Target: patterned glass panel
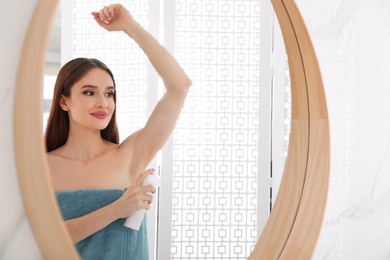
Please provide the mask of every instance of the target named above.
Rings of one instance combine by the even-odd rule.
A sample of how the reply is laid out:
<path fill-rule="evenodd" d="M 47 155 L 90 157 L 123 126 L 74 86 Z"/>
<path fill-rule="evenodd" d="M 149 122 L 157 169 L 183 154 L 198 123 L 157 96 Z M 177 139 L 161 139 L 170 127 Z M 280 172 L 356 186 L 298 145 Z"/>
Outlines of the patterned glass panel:
<path fill-rule="evenodd" d="M 258 135 L 259 83 L 259 58 L 260 38 L 259 26 L 260 6 L 259 1 L 177 0 L 175 7 L 175 55 L 186 68 L 193 80 L 193 84 L 186 105 L 174 134 L 173 169 L 173 186 L 171 252 L 171 259 L 246 259 L 257 240 Z"/>

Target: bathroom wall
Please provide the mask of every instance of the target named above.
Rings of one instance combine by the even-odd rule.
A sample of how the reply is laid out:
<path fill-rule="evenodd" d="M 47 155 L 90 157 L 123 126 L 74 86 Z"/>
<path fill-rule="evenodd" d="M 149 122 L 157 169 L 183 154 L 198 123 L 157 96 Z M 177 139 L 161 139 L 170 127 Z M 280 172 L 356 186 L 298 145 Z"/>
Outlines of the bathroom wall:
<path fill-rule="evenodd" d="M 13 0 L 13 1 L 0 1 L 0 16 L 3 20 L 0 24 L 0 109 L 0 180 L 0 203 L 1 207 L 0 222 L 0 259 L 42 259 L 41 253 L 36 243 L 24 210 L 19 188 L 14 154 L 13 139 L 13 112 L 14 90 L 18 64 L 25 33 L 35 5 L 38 1 Z"/>
<path fill-rule="evenodd" d="M 381 0 L 362 1 L 358 0 L 351 1 L 339 0 L 334 1 L 322 0 L 311 1 L 307 0 L 296 1 L 309 28 L 322 71 L 329 111 L 331 135 L 331 173 L 328 200 L 324 224 L 313 259 L 343 259 L 350 260 L 373 259 L 378 260 L 390 258 L 390 87 L 390 2 Z"/>

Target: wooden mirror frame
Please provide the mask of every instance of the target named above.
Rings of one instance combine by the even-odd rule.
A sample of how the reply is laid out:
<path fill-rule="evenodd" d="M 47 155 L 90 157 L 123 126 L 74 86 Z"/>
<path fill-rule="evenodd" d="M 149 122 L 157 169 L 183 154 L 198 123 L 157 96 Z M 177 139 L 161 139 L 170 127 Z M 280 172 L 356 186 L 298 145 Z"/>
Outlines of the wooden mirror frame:
<path fill-rule="evenodd" d="M 294 0 L 272 0 L 282 31 L 288 56 L 291 80 L 292 104 L 292 116 L 289 149 L 282 181 L 274 207 L 263 231 L 249 259 L 309 259 L 313 254 L 321 228 L 326 205 L 330 165 L 330 150 L 329 123 L 325 95 L 319 66 L 309 34 Z M 50 259 L 80 259 L 70 238 L 57 205 L 50 179 L 49 170 L 42 134 L 42 87 L 46 51 L 51 28 L 59 0 L 38 0 L 24 43 L 17 77 L 14 114 L 14 141 L 19 181 L 26 211 L 36 239 L 45 258 Z"/>

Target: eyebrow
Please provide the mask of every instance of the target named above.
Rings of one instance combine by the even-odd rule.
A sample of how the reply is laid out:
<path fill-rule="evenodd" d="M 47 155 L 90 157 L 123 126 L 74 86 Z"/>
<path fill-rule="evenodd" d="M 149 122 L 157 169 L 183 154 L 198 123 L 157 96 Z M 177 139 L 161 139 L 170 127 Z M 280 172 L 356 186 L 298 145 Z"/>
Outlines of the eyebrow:
<path fill-rule="evenodd" d="M 98 87 L 93 85 L 85 85 L 80 88 L 82 89 L 89 88 L 98 89 Z M 114 89 L 115 91 L 115 87 L 113 86 L 109 86 L 105 88 L 108 89 Z"/>

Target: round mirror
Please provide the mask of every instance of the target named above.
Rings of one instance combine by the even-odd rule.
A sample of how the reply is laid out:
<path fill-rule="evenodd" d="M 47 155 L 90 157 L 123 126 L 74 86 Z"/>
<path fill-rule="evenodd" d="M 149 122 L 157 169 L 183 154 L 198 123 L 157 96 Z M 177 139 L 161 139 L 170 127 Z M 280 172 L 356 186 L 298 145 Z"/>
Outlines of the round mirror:
<path fill-rule="evenodd" d="M 321 226 L 326 200 L 329 165 L 329 131 L 327 110 L 320 72 L 312 44 L 308 33 L 298 9 L 292 0 L 276 0 L 272 2 L 281 26 L 289 59 L 292 99 L 292 117 L 289 149 L 282 181 L 276 202 L 271 214 L 255 248 L 250 255 L 250 259 L 300 258 L 309 258 L 313 252 Z M 29 86 L 42 86 L 43 72 L 47 42 L 50 32 L 50 24 L 47 20 L 53 21 L 58 1 L 39 0 L 27 33 L 19 68 L 15 99 L 15 145 L 19 178 L 27 213 L 36 238 L 45 257 L 50 259 L 55 258 L 74 259 L 78 256 L 68 236 L 56 203 L 51 185 L 42 137 L 42 93 Z M 311 222 L 306 221 L 309 214 Z M 31 111 L 28 115 L 22 111 Z"/>

